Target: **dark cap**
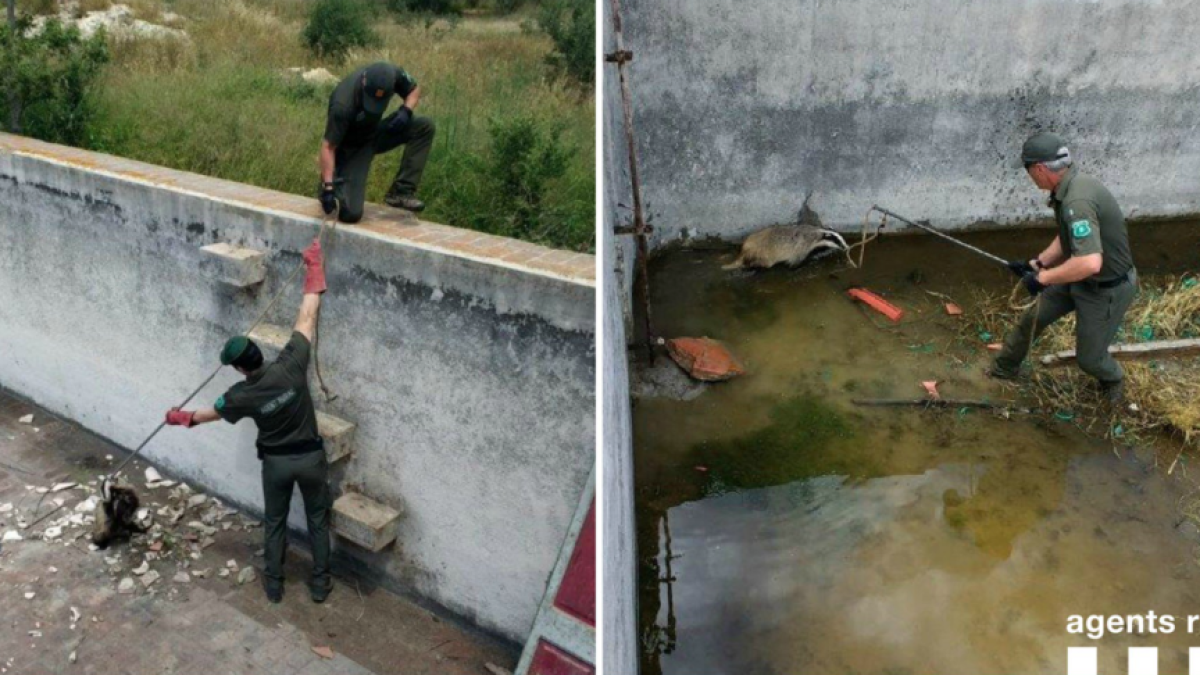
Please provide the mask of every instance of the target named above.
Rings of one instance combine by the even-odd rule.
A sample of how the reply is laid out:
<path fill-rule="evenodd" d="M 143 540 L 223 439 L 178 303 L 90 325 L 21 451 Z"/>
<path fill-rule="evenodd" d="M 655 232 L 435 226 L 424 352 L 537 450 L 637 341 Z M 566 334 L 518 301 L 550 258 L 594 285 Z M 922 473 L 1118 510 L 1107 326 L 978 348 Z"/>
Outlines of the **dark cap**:
<path fill-rule="evenodd" d="M 227 340 L 221 352 L 220 357 L 221 363 L 227 366 L 233 363 L 245 353 L 251 343 L 250 339 L 244 336 L 236 336 Z"/>
<path fill-rule="evenodd" d="M 386 109 L 391 97 L 395 90 L 396 74 L 395 67 L 387 63 L 381 62 L 370 65 L 365 69 L 363 77 L 362 101 L 364 109 L 371 115 L 381 115 Z"/>
<path fill-rule="evenodd" d="M 1025 166 L 1031 163 L 1052 161 L 1057 159 L 1066 158 L 1070 156 L 1064 139 L 1056 134 L 1049 132 L 1040 132 L 1030 137 L 1023 145 L 1021 156 L 1021 165 Z"/>

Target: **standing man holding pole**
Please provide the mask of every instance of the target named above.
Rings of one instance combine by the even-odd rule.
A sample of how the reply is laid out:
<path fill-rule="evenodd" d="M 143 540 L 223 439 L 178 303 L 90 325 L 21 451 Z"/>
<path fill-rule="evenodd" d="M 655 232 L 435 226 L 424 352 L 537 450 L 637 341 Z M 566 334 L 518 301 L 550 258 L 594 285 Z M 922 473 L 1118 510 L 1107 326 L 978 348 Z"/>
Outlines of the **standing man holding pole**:
<path fill-rule="evenodd" d="M 1029 138 L 1022 148 L 1022 164 L 1033 182 L 1042 190 L 1050 192 L 1049 206 L 1054 210 L 1058 234 L 1034 259 L 1008 262 L 1008 267 L 1018 276 L 1031 296 L 1040 296 L 1039 302 L 1026 311 L 1008 337 L 988 374 L 999 379 L 1015 379 L 1034 337 L 1069 312 L 1076 312 L 1077 361 L 1082 370 L 1096 378 L 1106 399 L 1114 408 L 1122 403 L 1124 388 L 1124 371 L 1108 350 L 1137 291 L 1137 279 L 1124 217 L 1114 197 L 1098 180 L 1076 169 L 1063 138 L 1045 131 Z"/>
<path fill-rule="evenodd" d="M 188 428 L 222 419 L 232 424 L 249 416 L 258 427 L 257 449 L 262 468 L 265 519 L 264 526 L 264 589 L 270 602 L 279 603 L 283 595 L 283 566 L 286 549 L 287 518 L 294 486 L 299 486 L 303 499 L 313 559 L 310 592 L 313 601 L 322 604 L 332 590 L 329 525 L 331 504 L 328 482 L 328 464 L 308 383 L 307 372 L 321 299 L 326 287 L 323 257 L 318 237 L 302 254 L 307 269 L 303 299 L 291 338 L 274 363 L 265 364 L 259 346 L 246 336 L 235 336 L 226 342 L 220 356 L 223 365 L 231 365 L 246 378 L 232 387 L 210 407 L 187 412 L 173 407 L 166 415 L 166 424 Z"/>
<path fill-rule="evenodd" d="M 414 116 L 422 92 L 416 81 L 403 69 L 388 63 L 379 62 L 354 71 L 337 86 L 330 96 L 326 128 L 320 149 L 319 159 L 321 184 L 319 198 L 325 213 L 332 213 L 340 202 L 339 218 L 342 222 L 353 223 L 362 219 L 369 168 L 375 155 L 391 151 L 401 144 L 406 146 L 398 173 L 384 199 L 387 205 L 415 212 L 424 210 L 424 203 L 415 196 L 433 142 L 435 127 L 432 119 Z M 394 93 L 404 99 L 401 108 L 387 118 L 382 117 Z"/>

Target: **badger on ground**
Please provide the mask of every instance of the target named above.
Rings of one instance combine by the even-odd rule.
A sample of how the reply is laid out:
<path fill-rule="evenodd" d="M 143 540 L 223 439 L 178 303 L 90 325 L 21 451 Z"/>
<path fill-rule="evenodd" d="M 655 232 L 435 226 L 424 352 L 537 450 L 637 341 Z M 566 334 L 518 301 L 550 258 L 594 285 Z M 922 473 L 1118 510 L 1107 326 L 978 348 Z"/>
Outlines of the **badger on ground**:
<path fill-rule="evenodd" d="M 137 523 L 136 516 L 140 503 L 135 491 L 131 488 L 119 485 L 115 480 L 102 485 L 102 501 L 95 513 L 95 521 L 92 541 L 99 549 L 106 549 L 112 542 L 130 538 L 133 533 L 144 533 L 148 530 Z"/>
<path fill-rule="evenodd" d="M 723 269 L 761 268 L 765 269 L 781 263 L 796 267 L 812 256 L 834 250 L 845 251 L 849 246 L 839 233 L 821 226 L 819 217 L 809 207 L 807 197 L 798 215 L 796 224 L 772 226 L 749 235 L 743 242 L 739 256 L 732 263 L 725 265 Z"/>

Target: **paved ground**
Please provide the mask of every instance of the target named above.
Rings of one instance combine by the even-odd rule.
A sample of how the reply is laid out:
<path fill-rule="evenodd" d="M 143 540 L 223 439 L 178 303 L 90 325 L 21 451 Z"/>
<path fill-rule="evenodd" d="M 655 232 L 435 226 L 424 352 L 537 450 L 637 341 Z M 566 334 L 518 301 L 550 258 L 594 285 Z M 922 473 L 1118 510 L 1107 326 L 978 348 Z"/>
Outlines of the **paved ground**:
<path fill-rule="evenodd" d="M 487 675 L 487 662 L 511 669 L 517 656 L 511 649 L 440 618 L 402 598 L 351 579 L 341 579 L 326 605 L 313 605 L 304 586 L 309 561 L 294 545 L 288 556 L 286 597 L 281 605 L 268 605 L 256 580 L 239 585 L 236 572 L 218 576 L 228 561 L 260 568 L 261 530 L 254 521 L 235 514 L 213 520 L 214 504 L 191 508 L 172 526 L 168 518 L 156 517 L 160 531 L 102 551 L 90 550 L 88 513 L 74 508 L 89 496 L 87 484 L 122 456 L 117 447 L 0 390 L 0 532 L 16 530 L 24 539 L 0 543 L 0 674 L 39 675 L 53 673 L 152 675 L 332 674 Z M 140 479 L 133 485 L 152 512 L 179 502 L 167 488 L 146 489 Z M 34 509 L 42 495 L 28 486 L 46 486 L 76 480 L 83 486 L 48 494 L 36 515 Z M 48 541 L 40 537 L 49 525 L 72 516 L 77 525 L 65 524 L 62 535 Z M 212 530 L 189 532 L 188 525 L 206 509 Z M 120 579 L 132 579 L 132 593 L 117 592 Z M 64 506 L 39 524 L 34 521 L 55 507 L 58 499 Z M 333 658 L 320 657 L 312 648 L 330 647 Z M 149 572 L 133 573 L 148 556 Z M 155 540 L 162 540 L 160 550 L 146 556 Z M 33 413 L 33 424 L 19 423 L 19 417 Z M 145 464 L 130 473 L 141 478 Z"/>

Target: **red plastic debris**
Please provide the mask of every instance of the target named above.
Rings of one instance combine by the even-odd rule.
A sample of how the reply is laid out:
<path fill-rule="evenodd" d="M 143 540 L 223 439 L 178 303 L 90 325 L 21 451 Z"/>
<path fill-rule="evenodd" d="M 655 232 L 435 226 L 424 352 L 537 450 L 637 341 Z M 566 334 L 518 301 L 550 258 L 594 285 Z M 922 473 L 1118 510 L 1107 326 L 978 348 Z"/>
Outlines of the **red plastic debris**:
<path fill-rule="evenodd" d="M 949 303 L 949 302 L 945 304 L 945 310 L 947 315 L 954 316 L 959 316 L 963 314 L 963 311 L 961 307 L 954 303 Z"/>
<path fill-rule="evenodd" d="M 699 472 L 706 473 L 709 469 L 705 466 L 701 465 L 698 465 L 694 467 L 694 469 Z"/>
<path fill-rule="evenodd" d="M 868 290 L 860 288 L 853 288 L 846 292 L 853 299 L 862 302 L 873 309 L 879 312 L 893 322 L 899 322 L 904 314 L 903 310 L 888 302 L 878 295 Z"/>
<path fill-rule="evenodd" d="M 667 350 L 672 359 L 692 377 L 702 381 L 720 381 L 729 379 L 745 373 L 743 367 L 721 342 L 706 337 L 698 338 L 684 338 L 666 340 Z"/>
<path fill-rule="evenodd" d="M 990 343 L 986 345 L 987 350 L 995 352 L 1001 351 L 1003 347 L 1003 343 Z"/>
<path fill-rule="evenodd" d="M 938 381 L 922 381 L 921 384 L 924 388 L 929 396 L 934 400 L 940 400 L 940 395 L 937 389 Z"/>

